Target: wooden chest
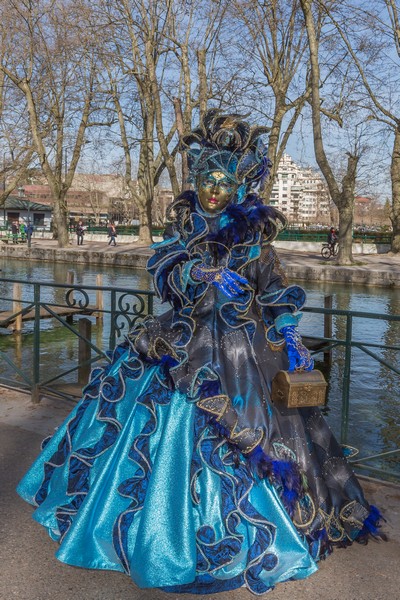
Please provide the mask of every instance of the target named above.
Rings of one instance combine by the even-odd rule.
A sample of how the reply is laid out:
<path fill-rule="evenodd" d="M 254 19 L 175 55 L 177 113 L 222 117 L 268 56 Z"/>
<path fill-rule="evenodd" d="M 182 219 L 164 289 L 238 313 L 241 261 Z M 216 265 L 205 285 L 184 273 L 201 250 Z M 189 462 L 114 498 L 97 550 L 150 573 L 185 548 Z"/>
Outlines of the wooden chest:
<path fill-rule="evenodd" d="M 288 408 L 296 408 L 316 406 L 323 406 L 326 401 L 326 392 L 327 384 L 323 375 L 319 370 L 314 370 L 310 371 L 297 371 L 291 372 L 283 371 L 279 371 L 274 378 L 272 382 L 272 401 L 280 406 Z"/>

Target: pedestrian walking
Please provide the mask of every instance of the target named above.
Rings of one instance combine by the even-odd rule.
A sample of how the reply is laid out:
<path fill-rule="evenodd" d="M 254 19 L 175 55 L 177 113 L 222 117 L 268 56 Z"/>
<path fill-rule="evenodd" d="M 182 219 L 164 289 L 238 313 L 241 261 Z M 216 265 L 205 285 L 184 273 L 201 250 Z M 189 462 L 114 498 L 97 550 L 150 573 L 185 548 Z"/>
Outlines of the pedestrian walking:
<path fill-rule="evenodd" d="M 29 248 L 31 244 L 31 240 L 33 232 L 33 226 L 30 220 L 28 220 L 26 227 L 26 233 L 28 246 Z"/>
<path fill-rule="evenodd" d="M 22 243 L 26 241 L 26 227 L 25 223 L 21 223 L 19 226 L 19 231 Z"/>
<path fill-rule="evenodd" d="M 77 245 L 82 245 L 83 243 L 84 231 L 84 227 L 82 221 L 80 220 L 77 225 L 76 228 L 77 241 Z"/>
<path fill-rule="evenodd" d="M 116 245 L 116 239 L 117 235 L 116 228 L 113 222 L 109 222 L 108 227 L 108 233 L 107 235 L 109 239 L 108 244 L 109 245 L 117 246 Z"/>
<path fill-rule="evenodd" d="M 19 223 L 16 219 L 16 221 L 13 221 L 11 227 L 12 238 L 13 244 L 17 244 L 18 243 L 19 227 Z"/>

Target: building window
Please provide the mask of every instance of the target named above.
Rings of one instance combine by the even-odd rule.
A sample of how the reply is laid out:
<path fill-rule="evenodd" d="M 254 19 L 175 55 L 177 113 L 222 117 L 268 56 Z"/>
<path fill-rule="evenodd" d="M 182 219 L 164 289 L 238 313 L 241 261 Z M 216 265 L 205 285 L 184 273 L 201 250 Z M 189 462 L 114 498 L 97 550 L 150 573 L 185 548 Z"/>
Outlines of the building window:
<path fill-rule="evenodd" d="M 36 226 L 44 226 L 45 214 L 43 213 L 34 213 L 33 216 L 33 225 Z"/>

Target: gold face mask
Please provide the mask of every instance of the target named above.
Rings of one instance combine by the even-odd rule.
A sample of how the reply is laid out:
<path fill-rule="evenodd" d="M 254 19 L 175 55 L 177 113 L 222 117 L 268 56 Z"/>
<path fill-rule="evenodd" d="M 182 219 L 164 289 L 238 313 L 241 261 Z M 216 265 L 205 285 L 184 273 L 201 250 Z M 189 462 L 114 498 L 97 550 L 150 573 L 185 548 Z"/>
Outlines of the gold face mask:
<path fill-rule="evenodd" d="M 228 205 L 237 189 L 237 185 L 229 180 L 224 173 L 216 171 L 200 177 L 198 183 L 198 195 L 201 208 L 206 212 L 213 214 L 220 212 Z"/>

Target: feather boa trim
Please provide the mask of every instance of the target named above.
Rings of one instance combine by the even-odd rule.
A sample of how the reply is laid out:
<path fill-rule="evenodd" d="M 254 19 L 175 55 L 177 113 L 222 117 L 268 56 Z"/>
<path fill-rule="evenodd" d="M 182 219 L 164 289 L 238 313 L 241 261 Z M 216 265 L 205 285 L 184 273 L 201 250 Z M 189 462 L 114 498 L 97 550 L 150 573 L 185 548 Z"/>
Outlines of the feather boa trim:
<path fill-rule="evenodd" d="M 221 213 L 220 220 L 223 224 L 216 233 L 211 233 L 206 237 L 207 241 L 218 242 L 230 248 L 235 245 L 249 242 L 255 238 L 257 234 L 262 234 L 264 243 L 271 242 L 277 237 L 278 233 L 286 227 L 287 221 L 284 215 L 276 209 L 270 206 L 263 204 L 258 194 L 250 193 L 241 205 L 231 204 Z M 183 209 L 185 205 L 190 208 L 190 212 L 197 212 L 198 203 L 197 194 L 193 191 L 186 191 L 181 194 L 170 208 Z"/>

